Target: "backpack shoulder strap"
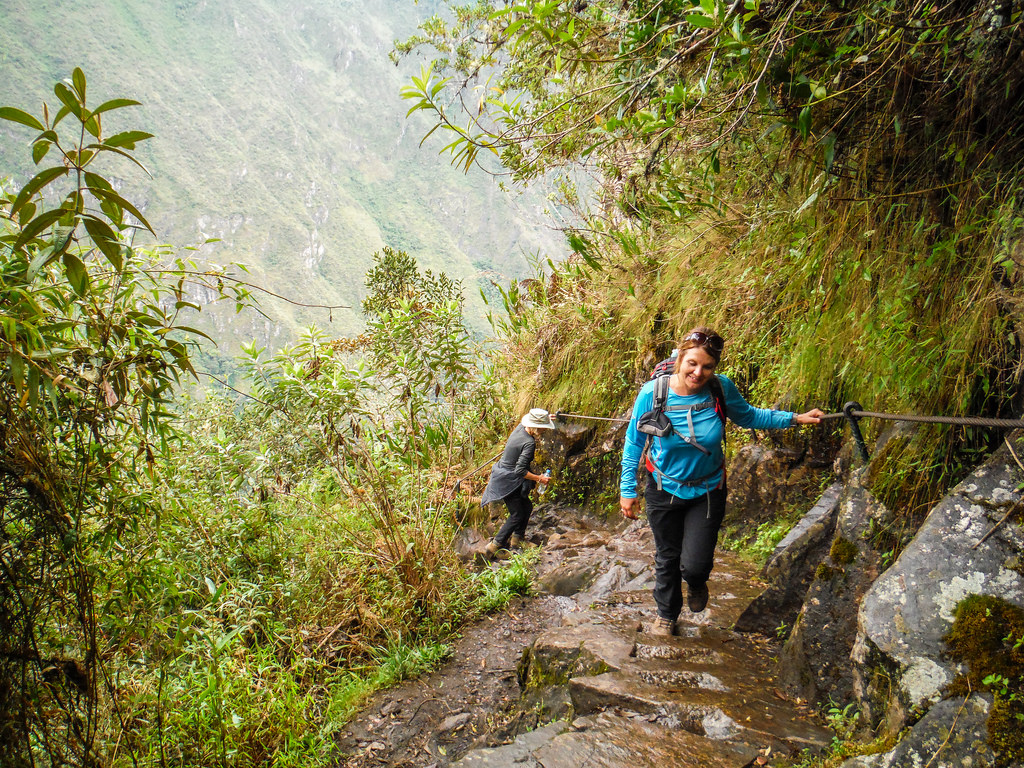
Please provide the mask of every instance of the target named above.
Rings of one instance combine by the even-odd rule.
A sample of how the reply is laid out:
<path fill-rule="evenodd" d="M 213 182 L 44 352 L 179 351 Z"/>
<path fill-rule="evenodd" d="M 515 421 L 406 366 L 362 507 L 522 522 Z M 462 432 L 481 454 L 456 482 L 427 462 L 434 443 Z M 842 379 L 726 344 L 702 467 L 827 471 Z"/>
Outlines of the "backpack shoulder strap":
<path fill-rule="evenodd" d="M 656 377 L 653 392 L 653 399 L 652 412 L 656 414 L 663 412 L 667 399 L 669 380 L 669 376 L 664 375 Z"/>
<path fill-rule="evenodd" d="M 714 401 L 716 410 L 720 419 L 724 425 L 727 419 L 727 408 L 722 384 L 717 375 L 712 374 L 707 385 Z"/>

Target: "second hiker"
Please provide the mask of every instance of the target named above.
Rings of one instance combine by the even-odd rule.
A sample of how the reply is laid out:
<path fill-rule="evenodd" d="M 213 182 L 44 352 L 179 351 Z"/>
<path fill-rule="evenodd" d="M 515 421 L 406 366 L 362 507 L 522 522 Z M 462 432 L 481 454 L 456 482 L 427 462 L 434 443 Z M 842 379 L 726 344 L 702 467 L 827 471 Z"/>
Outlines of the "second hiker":
<path fill-rule="evenodd" d="M 625 439 L 620 478 L 620 509 L 625 518 L 636 519 L 638 511 L 637 492 L 637 467 L 642 458 L 650 474 L 645 489 L 646 509 L 655 544 L 655 600 L 659 614 L 651 629 L 654 634 L 672 635 L 683 604 L 682 581 L 688 584 L 687 604 L 691 612 L 703 611 L 708 601 L 707 581 L 713 566 L 717 538 L 725 512 L 726 490 L 723 444 L 725 415 L 741 427 L 755 429 L 775 429 L 819 422 L 823 412 L 817 408 L 802 414 L 753 407 L 745 401 L 729 378 L 714 375 L 725 341 L 708 327 L 696 327 L 681 342 L 671 376 L 657 376 L 642 387 L 636 399 Z M 659 415 L 654 408 L 659 397 L 663 407 Z"/>
<path fill-rule="evenodd" d="M 553 429 L 554 425 L 548 411 L 540 408 L 534 408 L 522 418 L 521 422 L 511 434 L 500 458 L 492 468 L 489 480 L 481 500 L 481 505 L 486 506 L 491 501 L 503 500 L 509 513 L 508 518 L 495 536 L 487 545 L 486 552 L 493 556 L 500 550 L 522 543 L 533 506 L 529 494 L 536 483 L 548 484 L 550 476 L 533 473 L 530 468 L 535 452 L 535 439 L 543 429 Z"/>

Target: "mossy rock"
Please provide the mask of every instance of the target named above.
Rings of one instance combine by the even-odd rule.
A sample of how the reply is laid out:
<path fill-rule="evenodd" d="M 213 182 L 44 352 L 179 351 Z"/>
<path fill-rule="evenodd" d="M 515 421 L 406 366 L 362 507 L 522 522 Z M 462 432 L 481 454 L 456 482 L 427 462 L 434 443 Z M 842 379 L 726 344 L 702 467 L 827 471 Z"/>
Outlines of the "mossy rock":
<path fill-rule="evenodd" d="M 830 549 L 830 556 L 835 563 L 840 566 L 844 566 L 853 563 L 858 554 L 858 550 L 855 544 L 840 536 L 835 538 Z"/>
<path fill-rule="evenodd" d="M 838 571 L 825 563 L 820 563 L 815 572 L 815 580 L 826 581 L 831 580 L 836 574 Z"/>
<path fill-rule="evenodd" d="M 953 626 L 944 638 L 953 659 L 968 666 L 969 672 L 953 682 L 948 690 L 951 695 L 963 695 L 972 690 L 987 690 L 993 694 L 994 702 L 988 721 L 988 742 L 997 756 L 998 766 L 1019 765 L 1024 759 L 1024 642 L 1024 609 L 992 595 L 969 595 L 956 606 Z"/>

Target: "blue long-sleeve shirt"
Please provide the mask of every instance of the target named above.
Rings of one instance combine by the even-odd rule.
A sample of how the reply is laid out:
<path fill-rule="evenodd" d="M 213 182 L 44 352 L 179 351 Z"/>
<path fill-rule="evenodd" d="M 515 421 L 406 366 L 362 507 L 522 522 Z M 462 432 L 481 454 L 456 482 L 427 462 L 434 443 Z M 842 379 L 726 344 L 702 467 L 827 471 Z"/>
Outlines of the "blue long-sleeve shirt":
<path fill-rule="evenodd" d="M 693 427 L 693 436 L 701 446 L 708 450 L 707 454 L 682 440 L 679 435 L 688 435 L 687 410 L 665 411 L 676 431 L 662 438 L 652 437 L 650 460 L 666 476 L 662 478 L 662 489 L 679 498 L 694 498 L 719 485 L 722 479 L 724 425 L 713 407 L 691 412 Z M 648 436 L 636 430 L 638 417 L 653 409 L 653 393 L 655 381 L 651 380 L 642 387 L 634 404 L 624 446 L 620 482 L 620 495 L 625 498 L 637 498 L 637 468 Z M 778 429 L 790 426 L 795 413 L 753 407 L 742 397 L 733 383 L 725 375 L 717 375 L 723 390 L 728 418 L 741 427 L 755 429 Z M 681 396 L 668 387 L 666 406 L 695 405 L 713 399 L 706 386 L 695 395 Z M 694 480 L 707 476 L 699 485 L 684 485 L 671 479 Z"/>

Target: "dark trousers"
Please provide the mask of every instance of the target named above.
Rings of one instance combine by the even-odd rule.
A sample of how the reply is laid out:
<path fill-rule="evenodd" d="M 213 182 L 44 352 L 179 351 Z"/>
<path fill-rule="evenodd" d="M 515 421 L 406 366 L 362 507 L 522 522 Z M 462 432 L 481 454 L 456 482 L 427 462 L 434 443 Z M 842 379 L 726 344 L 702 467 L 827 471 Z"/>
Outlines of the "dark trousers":
<path fill-rule="evenodd" d="M 715 547 L 725 511 L 726 488 L 715 489 L 694 499 L 681 499 L 658 489 L 653 479 L 649 479 L 645 491 L 646 511 L 656 547 L 654 597 L 660 617 L 674 621 L 679 615 L 683 604 L 682 581 L 696 588 L 705 584 L 713 568 Z"/>
<path fill-rule="evenodd" d="M 503 499 L 510 515 L 494 538 L 496 543 L 501 548 L 507 547 L 512 534 L 517 534 L 521 537 L 525 537 L 526 530 L 533 508 L 532 500 L 527 495 L 522 495 L 521 488 Z"/>

